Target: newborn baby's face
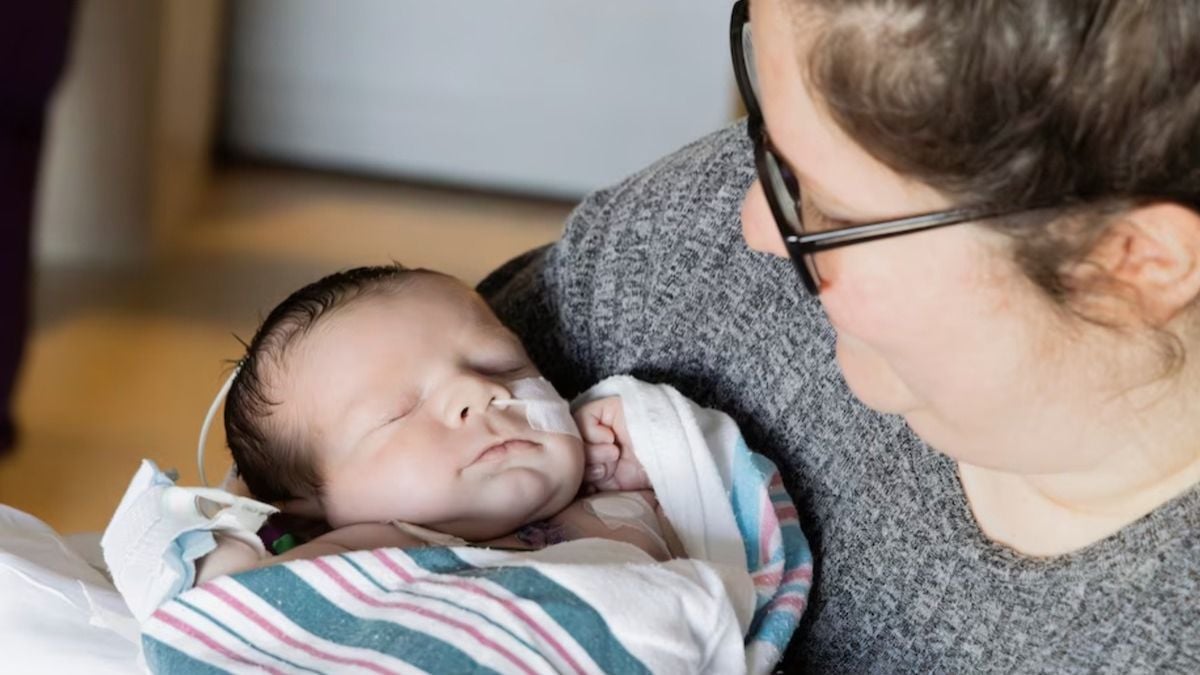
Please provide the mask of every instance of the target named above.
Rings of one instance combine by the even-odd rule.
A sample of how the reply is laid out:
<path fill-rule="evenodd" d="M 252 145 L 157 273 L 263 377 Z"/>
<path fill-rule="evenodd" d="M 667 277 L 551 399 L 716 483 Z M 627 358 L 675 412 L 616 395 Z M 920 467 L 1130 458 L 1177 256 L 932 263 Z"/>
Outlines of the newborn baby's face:
<path fill-rule="evenodd" d="M 319 473 L 324 481 L 321 507 L 331 526 L 401 520 L 473 540 L 502 536 L 524 524 L 557 513 L 575 498 L 581 482 L 584 462 L 581 441 L 573 436 L 532 430 L 520 405 L 501 409 L 489 402 L 512 397 L 507 385 L 519 379 L 540 376 L 515 336 L 503 327 L 479 296 L 456 280 L 422 275 L 395 293 L 360 299 L 324 319 L 288 354 L 280 410 L 285 427 L 300 430 L 316 449 Z"/>

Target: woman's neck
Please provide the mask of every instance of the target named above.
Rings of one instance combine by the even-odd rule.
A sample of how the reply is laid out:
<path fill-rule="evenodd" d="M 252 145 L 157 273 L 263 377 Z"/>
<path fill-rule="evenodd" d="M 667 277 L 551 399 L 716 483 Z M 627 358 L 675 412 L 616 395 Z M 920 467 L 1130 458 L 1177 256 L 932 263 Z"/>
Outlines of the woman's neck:
<path fill-rule="evenodd" d="M 980 527 L 991 539 L 1032 556 L 1055 556 L 1077 550 L 1106 538 L 1200 483 L 1200 417 L 1187 412 L 1197 410 L 1191 396 L 1181 396 L 1178 390 L 1165 394 L 1124 397 L 1122 414 L 1105 415 L 1105 421 L 1091 420 L 1091 432 L 1083 435 L 1098 460 L 1088 466 L 1051 474 L 1020 474 L 959 463 L 961 482 Z M 1047 447 L 1044 452 L 1061 452 L 1062 448 Z"/>

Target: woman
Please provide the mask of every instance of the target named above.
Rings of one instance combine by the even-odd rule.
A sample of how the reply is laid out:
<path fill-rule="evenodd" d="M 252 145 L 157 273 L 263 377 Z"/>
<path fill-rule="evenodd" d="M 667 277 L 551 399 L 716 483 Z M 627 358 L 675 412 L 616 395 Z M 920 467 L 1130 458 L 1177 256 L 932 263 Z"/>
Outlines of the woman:
<path fill-rule="evenodd" d="M 786 470 L 819 566 L 814 590 L 788 666 L 832 671 L 1197 671 L 1200 655 L 1200 302 L 1200 5 L 1190 0 L 930 3 L 919 0 L 754 0 L 733 10 L 734 64 L 748 112 L 749 144 L 730 130 L 704 140 L 580 206 L 560 243 L 501 269 L 483 288 L 557 381 L 568 388 L 616 371 L 671 382 L 706 403 L 736 412 L 761 448 L 773 448 Z M 745 245 L 795 264 L 748 252 L 734 234 L 739 211 Z"/>

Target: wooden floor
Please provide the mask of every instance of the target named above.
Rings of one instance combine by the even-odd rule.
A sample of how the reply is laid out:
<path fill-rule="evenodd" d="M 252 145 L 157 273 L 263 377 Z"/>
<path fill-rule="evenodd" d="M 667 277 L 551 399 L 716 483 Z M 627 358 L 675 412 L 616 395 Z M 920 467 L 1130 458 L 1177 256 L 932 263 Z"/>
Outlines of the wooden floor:
<path fill-rule="evenodd" d="M 0 501 L 38 516 L 64 533 L 103 529 L 141 457 L 180 470 L 182 484 L 196 483 L 195 446 L 202 417 L 241 348 L 234 335 L 249 338 L 261 316 L 293 289 L 337 268 L 392 261 L 444 270 L 472 283 L 512 255 L 557 238 L 570 207 L 566 204 L 450 191 L 276 169 L 232 169 L 219 175 L 204 210 L 175 252 L 140 268 L 52 268 L 40 270 L 36 302 L 36 328 L 25 363 L 17 411 L 22 438 L 15 454 L 0 460 Z M 219 422 L 209 449 L 208 474 L 220 476 L 227 463 Z"/>

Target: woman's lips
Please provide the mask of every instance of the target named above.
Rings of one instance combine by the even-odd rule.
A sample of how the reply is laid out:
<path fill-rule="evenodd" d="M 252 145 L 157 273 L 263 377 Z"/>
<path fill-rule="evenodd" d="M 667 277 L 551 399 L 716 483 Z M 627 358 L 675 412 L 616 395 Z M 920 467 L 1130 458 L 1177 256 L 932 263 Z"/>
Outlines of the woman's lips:
<path fill-rule="evenodd" d="M 517 439 L 513 439 L 490 445 L 481 452 L 472 463 L 473 464 L 492 461 L 501 459 L 513 453 L 537 448 L 537 444 L 529 441 Z"/>

